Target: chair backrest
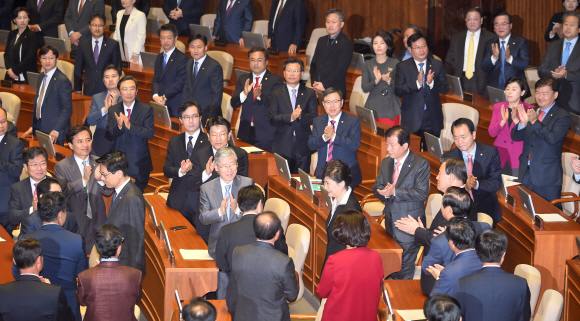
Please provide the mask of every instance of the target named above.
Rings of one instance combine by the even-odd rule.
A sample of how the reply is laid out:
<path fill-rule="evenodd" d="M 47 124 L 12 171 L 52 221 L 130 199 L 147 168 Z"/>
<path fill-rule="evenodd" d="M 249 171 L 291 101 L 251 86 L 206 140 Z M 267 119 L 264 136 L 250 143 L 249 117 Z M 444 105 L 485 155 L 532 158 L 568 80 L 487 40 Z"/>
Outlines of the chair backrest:
<path fill-rule="evenodd" d="M 317 28 L 312 31 L 308 44 L 306 48 L 306 54 L 307 56 L 306 61 L 306 65 L 310 65 L 313 55 L 315 51 L 317 42 L 320 37 L 323 36 L 327 35 L 328 33 L 325 28 Z"/>
<path fill-rule="evenodd" d="M 479 118 L 479 113 L 476 109 L 466 105 L 458 103 L 444 103 L 443 106 L 444 123 L 444 127 L 440 134 L 442 147 L 444 151 L 449 151 L 454 141 L 451 130 L 451 124 L 459 118 L 467 118 L 473 121 L 476 130 L 477 129 Z"/>
<path fill-rule="evenodd" d="M 325 305 L 325 304 L 327 300 L 328 299 L 324 298 L 321 301 L 321 303 L 316 315 L 315 321 L 321 321 L 322 319 L 324 309 Z"/>
<path fill-rule="evenodd" d="M 310 244 L 310 230 L 304 226 L 299 224 L 293 224 L 288 227 L 286 234 L 286 240 L 288 247 L 288 254 L 293 260 L 295 266 L 295 270 L 299 276 L 299 292 L 296 301 L 299 301 L 302 297 L 304 293 L 303 272 L 304 265 L 306 257 L 307 256 Z"/>
<path fill-rule="evenodd" d="M 5 63 L 4 56 L 4 52 L 0 52 L 0 68 L 4 68 L 5 70 Z"/>
<path fill-rule="evenodd" d="M 541 275 L 539 271 L 534 267 L 530 265 L 524 264 L 520 264 L 516 266 L 513 274 L 526 279 L 530 293 L 530 306 L 532 315 L 535 310 L 537 302 L 539 297 L 541 285 Z"/>
<path fill-rule="evenodd" d="M 253 22 L 253 26 L 251 31 L 252 33 L 256 33 L 264 35 L 268 35 L 268 20 L 256 20 Z"/>
<path fill-rule="evenodd" d="M 150 11 L 147 17 L 149 19 L 159 20 L 160 24 L 165 24 L 169 23 L 169 20 L 165 14 L 162 8 L 158 7 L 152 7 L 151 6 Z"/>
<path fill-rule="evenodd" d="M 106 26 L 111 25 L 112 25 L 112 17 L 111 13 L 112 7 L 109 5 L 105 5 L 105 16 L 106 20 L 105 24 Z"/>
<path fill-rule="evenodd" d="M 264 211 L 271 211 L 277 214 L 281 221 L 283 230 L 286 232 L 287 231 L 290 214 L 290 209 L 289 205 L 285 200 L 278 198 L 268 198 L 265 203 L 264 207 Z"/>
<path fill-rule="evenodd" d="M 221 66 L 223 70 L 223 76 L 224 80 L 227 79 L 231 79 L 232 70 L 233 70 L 234 59 L 232 55 L 226 52 L 222 51 L 207 51 L 206 54 L 218 62 Z"/>
<path fill-rule="evenodd" d="M 547 289 L 544 293 L 537 312 L 532 321 L 556 321 L 560 320 L 561 315 L 564 302 L 563 296 L 557 291 L 551 289 Z"/>
<path fill-rule="evenodd" d="M 61 39 L 65 40 L 65 42 L 68 52 L 72 51 L 71 50 L 71 45 L 70 38 L 67 31 L 65 24 L 60 24 L 58 27 L 58 38 Z"/>
<path fill-rule="evenodd" d="M 488 214 L 484 213 L 478 213 L 477 222 L 483 222 L 488 223 L 492 228 L 493 226 L 493 219 Z"/>
<path fill-rule="evenodd" d="M 57 63 L 57 67 L 60 71 L 64 73 L 67 78 L 71 81 L 71 84 L 74 83 L 74 65 L 71 63 L 67 61 L 62 60 L 58 60 Z M 41 72 L 44 72 L 44 68 L 41 68 Z"/>
<path fill-rule="evenodd" d="M 535 67 L 531 67 L 524 70 L 525 74 L 525 75 L 528 86 L 530 90 L 531 97 L 526 98 L 524 102 L 531 104 L 536 104 L 535 95 L 535 83 L 540 79 L 537 68 Z"/>
<path fill-rule="evenodd" d="M 230 103 L 232 97 L 228 94 L 224 92 L 223 94 L 222 92 L 222 100 L 221 104 L 222 114 L 224 118 L 231 122 L 231 120 L 233 112 L 233 108 Z"/>
<path fill-rule="evenodd" d="M 235 136 L 237 139 L 239 130 L 241 116 L 242 112 L 243 105 L 239 107 L 239 111 L 235 126 L 234 125 L 235 131 Z M 231 107 L 231 102 L 230 105 Z"/>
<path fill-rule="evenodd" d="M 89 256 L 89 269 L 98 265 L 98 261 L 100 258 L 100 256 L 98 252 L 97 253 L 96 245 L 94 245 Z"/>
<path fill-rule="evenodd" d="M 6 92 L 0 92 L 0 98 L 2 101 L 2 107 L 6 110 L 8 115 L 7 119 L 11 121 L 15 124 L 17 123 L 21 106 L 21 101 L 19 97 L 14 94 Z"/>
<path fill-rule="evenodd" d="M 564 152 L 561 159 L 562 163 L 563 171 L 563 177 L 562 192 L 571 192 L 577 195 L 580 193 L 580 185 L 574 182 L 573 178 L 574 172 L 570 163 L 570 158 L 579 156 L 573 153 Z M 563 210 L 566 214 L 570 216 L 574 211 L 574 202 L 568 202 L 563 204 L 562 202 Z"/>
<path fill-rule="evenodd" d="M 214 22 L 216 18 L 216 14 L 203 14 L 200 19 L 200 23 L 202 26 L 206 26 L 211 28 L 212 30 L 214 26 Z"/>
<path fill-rule="evenodd" d="M 427 199 L 425 212 L 426 220 L 426 226 L 424 226 L 428 229 L 430 227 L 432 222 L 434 218 L 438 213 L 441 207 L 443 197 L 442 195 L 438 193 L 434 193 L 434 194 L 429 195 L 428 199 Z"/>
<path fill-rule="evenodd" d="M 265 197 L 265 192 L 263 188 L 260 184 L 256 183 L 253 184 L 258 187 L 259 187 Z"/>
<path fill-rule="evenodd" d="M 349 102 L 349 106 L 350 112 L 356 115 L 357 115 L 356 107 L 357 105 L 363 107 L 365 107 L 364 106 L 369 95 L 369 93 L 365 93 L 362 89 L 362 76 L 358 76 L 360 77 L 357 77 L 354 83 Z"/>
<path fill-rule="evenodd" d="M 318 153 L 316 150 L 311 156 L 310 170 L 309 174 L 314 176 L 317 168 L 318 157 Z"/>

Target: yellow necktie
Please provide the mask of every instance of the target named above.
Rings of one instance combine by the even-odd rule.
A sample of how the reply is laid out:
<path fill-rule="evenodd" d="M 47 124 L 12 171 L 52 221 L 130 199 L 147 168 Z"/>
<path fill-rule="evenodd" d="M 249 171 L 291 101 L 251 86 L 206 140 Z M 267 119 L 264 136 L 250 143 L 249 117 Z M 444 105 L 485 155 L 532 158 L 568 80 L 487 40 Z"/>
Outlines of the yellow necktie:
<path fill-rule="evenodd" d="M 474 59 L 474 33 L 472 33 L 470 39 L 468 51 L 466 67 L 465 74 L 467 79 L 471 79 L 473 77 Z"/>

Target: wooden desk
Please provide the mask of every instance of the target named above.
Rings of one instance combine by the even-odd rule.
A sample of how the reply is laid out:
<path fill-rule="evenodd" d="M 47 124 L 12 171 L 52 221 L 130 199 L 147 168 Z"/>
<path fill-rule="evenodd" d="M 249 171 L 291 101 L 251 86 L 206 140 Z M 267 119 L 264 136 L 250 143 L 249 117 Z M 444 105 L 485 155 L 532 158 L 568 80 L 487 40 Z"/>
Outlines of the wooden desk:
<path fill-rule="evenodd" d="M 385 282 L 389 295 L 392 308 L 395 310 L 397 320 L 404 320 L 396 310 L 423 309 L 424 302 L 428 297 L 421 292 L 420 280 L 386 280 Z M 385 317 L 386 307 L 382 299 L 379 304 L 379 320 L 386 321 Z"/>
<path fill-rule="evenodd" d="M 54 144 L 55 151 L 67 157 L 71 156 L 73 153 L 71 149 L 66 147 Z M 48 170 L 54 173 L 54 168 L 56 164 L 58 161 L 53 157 L 49 155 L 47 161 L 47 166 Z M 40 146 L 38 141 L 37 141 L 36 137 L 30 137 L 25 139 L 29 142 L 29 147 Z M 23 133 L 19 131 L 18 136 L 21 137 Z"/>
<path fill-rule="evenodd" d="M 0 243 L 0 284 L 4 284 L 9 282 L 14 281 L 11 270 L 13 263 L 13 257 L 12 253 L 13 247 L 15 243 L 12 238 L 4 228 L 0 226 L 0 237 L 6 241 Z"/>
<path fill-rule="evenodd" d="M 207 300 L 217 309 L 217 316 L 216 321 L 231 321 L 232 319 L 230 312 L 228 312 L 225 300 Z M 173 304 L 173 312 L 172 316 L 171 321 L 180 321 L 179 317 L 180 313 L 178 306 L 176 301 L 174 299 Z M 190 303 L 190 300 L 182 300 L 182 307 Z"/>
<path fill-rule="evenodd" d="M 566 260 L 566 276 L 564 294 L 564 300 L 563 321 L 572 321 L 577 320 L 580 315 L 580 260 Z"/>
<path fill-rule="evenodd" d="M 158 195 L 145 195 L 152 205 L 159 223 L 163 222 L 168 234 L 175 257 L 175 266 L 170 265 L 168 258 L 168 250 L 164 241 L 159 240 L 155 235 L 154 226 L 149 211 L 146 216 L 145 227 L 146 275 L 143 281 L 143 298 L 138 304 L 148 321 L 169 320 L 175 296 L 174 292 L 176 279 L 179 285 L 179 291 L 185 297 L 189 298 L 197 296 L 202 296 L 217 289 L 217 278 L 218 270 L 213 260 L 208 261 L 184 260 L 178 249 L 207 249 L 207 245 L 187 220 L 176 210 L 170 208 L 165 205 L 165 199 Z M 186 229 L 175 231 L 169 229 L 171 226 L 186 225 Z"/>

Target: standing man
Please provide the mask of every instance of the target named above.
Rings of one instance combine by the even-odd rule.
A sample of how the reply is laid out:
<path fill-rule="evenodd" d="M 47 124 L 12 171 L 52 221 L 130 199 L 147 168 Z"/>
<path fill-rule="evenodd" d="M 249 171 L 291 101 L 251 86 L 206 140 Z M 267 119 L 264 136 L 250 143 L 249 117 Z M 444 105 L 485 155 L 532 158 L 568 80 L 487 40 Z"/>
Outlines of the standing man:
<path fill-rule="evenodd" d="M 428 195 L 429 185 L 430 167 L 428 161 L 409 150 L 410 134 L 403 126 L 396 126 L 389 129 L 385 135 L 388 155 L 382 162 L 373 190 L 376 197 L 384 203 L 385 225 L 387 231 L 403 249 L 401 271 L 391 274 L 391 279 L 413 279 L 414 265 L 420 246 L 415 243 L 413 236 L 396 228 L 394 223 L 401 218 L 409 216 L 417 219 L 425 214 L 424 205 Z"/>
<path fill-rule="evenodd" d="M 8 129 L 7 112 L 4 108 L 0 107 L 0 224 L 11 236 L 14 226 L 9 222 L 8 211 L 8 206 L 10 195 L 10 189 L 11 185 L 19 181 L 23 166 L 22 156 L 24 151 L 24 144 L 17 138 L 7 133 Z"/>
<path fill-rule="evenodd" d="M 272 151 L 283 157 L 288 161 L 289 169 L 292 174 L 297 174 L 299 168 L 308 173 L 312 154 L 307 144 L 308 139 L 311 133 L 311 127 L 313 120 L 318 114 L 318 102 L 315 91 L 300 83 L 301 78 L 304 70 L 304 65 L 302 61 L 293 57 L 287 60 L 284 64 L 284 77 L 286 81 L 286 85 L 281 86 L 271 93 L 268 113 L 269 115 L 270 124 L 276 127 Z"/>
<path fill-rule="evenodd" d="M 308 19 L 304 0 L 273 0 L 270 12 L 268 26 L 268 38 L 266 43 L 266 47 L 271 47 L 282 51 L 286 51 L 290 53 L 296 53 L 301 47 L 302 40 L 306 28 L 306 24 Z"/>
<path fill-rule="evenodd" d="M 231 100 L 231 105 L 234 109 L 243 106 L 241 110 L 240 121 L 237 137 L 241 140 L 255 146 L 265 150 L 271 153 L 276 128 L 270 124 L 268 117 L 269 94 L 284 84 L 281 77 L 267 70 L 268 59 L 269 55 L 265 48 L 255 47 L 248 52 L 248 56 L 252 72 L 244 75 L 237 79 L 236 88 Z"/>
<path fill-rule="evenodd" d="M 40 33 L 40 37 L 48 36 L 49 37 L 58 38 L 58 25 L 62 22 L 64 1 L 60 0 L 26 0 L 26 6 L 29 10 L 31 14 L 29 25 L 30 29 L 35 32 Z"/>
<path fill-rule="evenodd" d="M 14 0 L 3 0 L 1 5 L 0 6 L 0 29 L 8 31 L 12 30 L 11 22 L 12 20 L 11 18 L 12 10 L 16 8 L 14 5 Z"/>
<path fill-rule="evenodd" d="M 340 9 L 333 8 L 326 13 L 326 30 L 329 36 L 324 36 L 319 38 L 311 61 L 310 72 L 312 83 L 312 88 L 318 93 L 322 93 L 327 88 L 333 87 L 339 90 L 343 94 L 342 99 L 346 99 L 346 75 L 352 59 L 353 51 L 353 47 L 351 42 L 348 38 L 341 30 L 344 25 L 344 15 Z"/>
<path fill-rule="evenodd" d="M 204 12 L 204 0 L 164 0 L 162 4 L 162 10 L 169 19 L 169 23 L 177 27 L 179 36 L 190 37 L 190 32 L 189 25 L 192 24 L 200 25 L 200 19 Z"/>
<path fill-rule="evenodd" d="M 131 76 L 126 76 L 120 80 L 117 86 L 123 102 L 112 106 L 108 114 L 108 118 L 105 136 L 109 141 L 113 142 L 112 150 L 119 151 L 125 153 L 129 165 L 128 174 L 135 179 L 135 185 L 143 192 L 148 185 L 149 175 L 153 169 L 148 140 L 154 136 L 154 114 L 151 106 L 137 100 L 138 82 Z"/>
<path fill-rule="evenodd" d="M 450 46 L 445 59 L 445 67 L 446 73 L 461 78 L 462 88 L 466 91 L 483 95 L 487 97 L 487 73 L 482 69 L 481 64 L 484 56 L 485 44 L 496 36 L 492 32 L 482 29 L 483 18 L 481 9 L 476 7 L 469 10 L 466 15 L 465 19 L 467 30 L 458 32 L 451 37 Z"/>
<path fill-rule="evenodd" d="M 76 52 L 79 41 L 83 37 L 87 38 L 93 31 L 89 29 L 89 25 L 93 23 L 93 15 L 97 14 L 103 17 L 103 26 L 104 24 L 105 8 L 105 4 L 104 0 L 70 0 L 64 17 L 65 24 L 71 43 L 71 52 Z M 101 28 L 104 30 L 104 26 Z"/>
<path fill-rule="evenodd" d="M 251 0 L 219 0 L 217 7 L 217 14 L 214 22 L 213 35 L 214 39 L 218 38 L 226 41 L 229 43 L 240 44 L 240 46 L 244 46 L 244 42 L 242 36 L 242 31 L 250 32 L 253 25 L 253 6 Z"/>
<path fill-rule="evenodd" d="M 409 47 L 408 46 L 407 41 L 410 36 L 416 33 L 423 34 L 423 31 L 417 26 L 413 24 L 408 24 L 410 25 L 405 26 L 403 33 L 403 38 L 404 50 L 401 50 L 398 56 L 399 61 L 404 61 L 410 58 L 412 58 L 412 55 Z"/>

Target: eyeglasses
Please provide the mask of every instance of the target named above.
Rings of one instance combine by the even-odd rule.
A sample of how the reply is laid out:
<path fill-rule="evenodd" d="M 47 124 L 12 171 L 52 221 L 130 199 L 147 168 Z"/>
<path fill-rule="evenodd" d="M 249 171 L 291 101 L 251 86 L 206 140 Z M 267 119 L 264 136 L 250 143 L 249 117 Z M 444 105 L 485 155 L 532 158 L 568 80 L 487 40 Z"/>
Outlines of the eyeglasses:
<path fill-rule="evenodd" d="M 35 168 L 44 167 L 48 164 L 46 162 L 43 162 L 39 163 L 34 163 L 28 164 L 28 167 Z"/>
<path fill-rule="evenodd" d="M 501 23 L 494 23 L 494 26 L 497 27 L 504 27 L 510 24 L 511 23 L 505 22 Z"/>
<path fill-rule="evenodd" d="M 285 70 L 286 73 L 291 73 L 289 74 L 294 73 L 299 73 L 302 71 L 300 70 L 295 70 L 297 69 L 292 70 L 288 69 L 290 70 Z"/>
<path fill-rule="evenodd" d="M 125 92 L 132 91 L 130 92 L 135 91 L 136 91 L 136 87 L 122 87 L 121 90 Z"/>
<path fill-rule="evenodd" d="M 110 172 L 106 173 L 101 171 L 100 173 L 101 175 L 102 176 L 106 178 L 108 175 L 113 174 Z"/>
<path fill-rule="evenodd" d="M 90 26 L 94 28 L 102 28 L 105 26 L 102 24 L 91 24 Z"/>
<path fill-rule="evenodd" d="M 227 136 L 227 133 L 214 133 L 209 135 L 214 138 L 218 137 L 222 138 Z"/>
<path fill-rule="evenodd" d="M 232 169 L 238 168 L 237 167 L 237 163 L 233 163 L 229 165 L 226 165 L 220 166 L 216 164 L 217 167 L 223 170 Z"/>
<path fill-rule="evenodd" d="M 323 104 L 328 105 L 333 104 L 335 105 L 342 101 L 343 100 L 338 100 L 334 99 L 336 100 L 327 100 L 323 101 Z"/>
<path fill-rule="evenodd" d="M 200 115 L 194 114 L 190 116 L 188 115 L 184 115 L 180 118 L 185 121 L 190 121 L 190 120 L 192 121 L 200 117 L 198 116 Z"/>
<path fill-rule="evenodd" d="M 421 45 L 423 46 L 410 47 L 414 50 L 423 50 L 427 49 L 427 45 Z"/>
<path fill-rule="evenodd" d="M 43 61 L 51 61 L 56 59 L 56 56 L 50 56 L 48 57 L 41 57 L 40 60 Z"/>
<path fill-rule="evenodd" d="M 257 59 L 250 59 L 250 62 L 253 63 L 257 62 L 260 63 L 264 62 L 265 60 L 261 58 Z"/>

